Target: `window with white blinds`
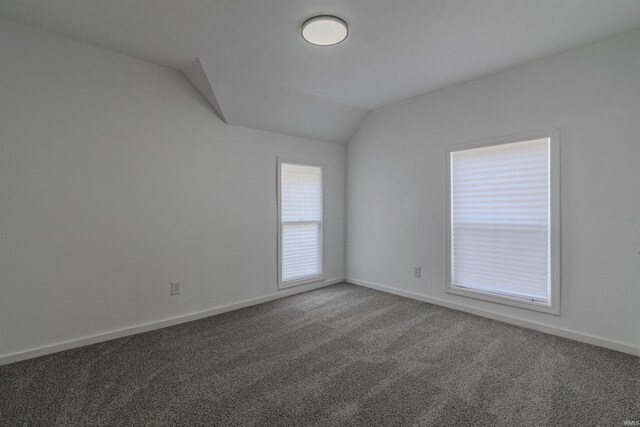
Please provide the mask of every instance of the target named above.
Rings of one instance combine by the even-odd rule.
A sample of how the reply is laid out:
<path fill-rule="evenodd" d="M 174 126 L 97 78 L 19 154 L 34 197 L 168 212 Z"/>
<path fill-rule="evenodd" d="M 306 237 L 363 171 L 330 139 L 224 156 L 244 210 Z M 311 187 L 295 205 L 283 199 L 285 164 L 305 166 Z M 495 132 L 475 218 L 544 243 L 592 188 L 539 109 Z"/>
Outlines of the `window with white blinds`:
<path fill-rule="evenodd" d="M 486 296 L 518 302 L 523 305 L 536 305 L 544 308 L 554 306 L 554 255 L 554 236 L 552 184 L 552 139 L 549 137 L 518 142 L 502 143 L 449 151 L 450 158 L 449 263 L 449 289 L 461 291 L 467 295 Z"/>
<path fill-rule="evenodd" d="M 322 168 L 317 166 L 280 162 L 279 183 L 280 230 L 280 286 L 285 287 L 312 281 L 322 277 L 323 251 L 323 191 Z"/>

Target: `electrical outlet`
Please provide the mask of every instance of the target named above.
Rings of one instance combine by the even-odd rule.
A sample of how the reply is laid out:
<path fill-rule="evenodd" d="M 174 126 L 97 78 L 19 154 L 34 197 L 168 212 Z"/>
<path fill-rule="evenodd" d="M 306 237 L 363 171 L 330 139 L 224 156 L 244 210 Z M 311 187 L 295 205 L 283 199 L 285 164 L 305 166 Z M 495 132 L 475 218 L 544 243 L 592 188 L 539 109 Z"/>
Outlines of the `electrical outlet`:
<path fill-rule="evenodd" d="M 421 277 L 421 268 L 420 266 L 416 266 L 415 268 L 414 266 L 414 277 Z"/>
<path fill-rule="evenodd" d="M 181 282 L 171 282 L 170 294 L 173 296 L 175 295 L 179 295 L 181 292 Z"/>

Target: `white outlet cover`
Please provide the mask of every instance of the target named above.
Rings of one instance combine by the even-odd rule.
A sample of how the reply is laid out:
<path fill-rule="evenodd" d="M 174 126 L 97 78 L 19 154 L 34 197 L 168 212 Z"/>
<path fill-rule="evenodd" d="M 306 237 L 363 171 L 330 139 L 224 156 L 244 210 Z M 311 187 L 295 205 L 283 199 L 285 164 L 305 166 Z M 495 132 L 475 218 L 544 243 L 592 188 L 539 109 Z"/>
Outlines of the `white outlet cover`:
<path fill-rule="evenodd" d="M 179 295 L 181 292 L 181 282 L 171 282 L 171 286 L 170 291 L 171 295 Z"/>

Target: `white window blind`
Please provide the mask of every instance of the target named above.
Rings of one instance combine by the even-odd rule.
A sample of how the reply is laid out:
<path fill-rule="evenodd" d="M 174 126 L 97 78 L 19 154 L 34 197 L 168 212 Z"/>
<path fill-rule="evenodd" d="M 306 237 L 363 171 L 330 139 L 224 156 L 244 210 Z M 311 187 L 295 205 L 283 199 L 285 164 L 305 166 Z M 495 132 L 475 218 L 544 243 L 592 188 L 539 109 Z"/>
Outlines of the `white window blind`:
<path fill-rule="evenodd" d="M 452 151 L 450 156 L 451 178 L 450 232 L 451 254 L 451 287 L 465 289 L 544 304 L 551 304 L 551 219 L 550 138 L 533 140 Z"/>
<path fill-rule="evenodd" d="M 321 167 L 287 163 L 280 163 L 280 229 L 281 283 L 285 285 L 322 276 L 323 193 L 322 172 Z"/>

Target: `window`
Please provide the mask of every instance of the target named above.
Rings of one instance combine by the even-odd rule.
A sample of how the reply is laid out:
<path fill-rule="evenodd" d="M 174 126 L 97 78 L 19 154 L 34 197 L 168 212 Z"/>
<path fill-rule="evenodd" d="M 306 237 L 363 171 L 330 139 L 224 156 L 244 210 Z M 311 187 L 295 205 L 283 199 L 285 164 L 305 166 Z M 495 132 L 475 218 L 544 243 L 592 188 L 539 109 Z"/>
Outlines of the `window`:
<path fill-rule="evenodd" d="M 284 288 L 320 280 L 322 279 L 323 261 L 323 194 L 322 167 L 297 163 L 284 162 L 279 160 L 279 195 L 278 199 L 279 209 L 279 287 Z"/>
<path fill-rule="evenodd" d="M 447 234 L 448 254 L 447 292 L 558 314 L 559 308 L 558 148 L 557 134 L 470 144 L 447 149 L 449 177 L 448 230 Z"/>

